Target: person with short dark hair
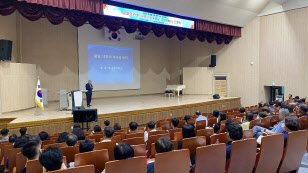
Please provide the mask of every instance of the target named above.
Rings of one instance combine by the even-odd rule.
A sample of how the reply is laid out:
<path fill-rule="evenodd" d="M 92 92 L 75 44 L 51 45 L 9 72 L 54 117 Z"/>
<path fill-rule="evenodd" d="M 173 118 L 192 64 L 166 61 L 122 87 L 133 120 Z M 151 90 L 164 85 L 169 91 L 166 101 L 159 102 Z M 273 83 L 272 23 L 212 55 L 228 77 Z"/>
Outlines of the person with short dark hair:
<path fill-rule="evenodd" d="M 115 131 L 113 128 L 114 127 L 109 127 L 109 126 L 105 128 L 104 131 L 104 140 L 100 142 L 110 142 L 112 138 Z"/>
<path fill-rule="evenodd" d="M 81 142 L 79 146 L 79 152 L 81 153 L 93 151 L 94 147 L 94 143 L 90 140 L 87 139 L 82 141 Z"/>
<path fill-rule="evenodd" d="M 174 148 L 173 144 L 169 138 L 164 137 L 160 137 L 155 143 L 155 149 L 157 153 L 161 153 L 170 152 L 174 150 Z M 154 161 L 150 162 L 147 166 L 147 173 L 154 173 L 154 168 L 155 162 Z"/>
<path fill-rule="evenodd" d="M 114 128 L 115 131 L 120 130 L 121 130 L 121 125 L 119 123 L 115 123 L 113 128 Z"/>
<path fill-rule="evenodd" d="M 194 137 L 196 136 L 195 133 L 194 127 L 188 124 L 187 124 L 183 126 L 182 129 L 182 133 L 183 139 L 188 138 Z M 182 141 L 179 141 L 178 144 L 178 148 L 179 150 L 182 149 Z"/>
<path fill-rule="evenodd" d="M 129 129 L 130 132 L 134 131 L 138 128 L 138 124 L 135 122 L 131 122 L 129 125 L 130 131 Z"/>
<path fill-rule="evenodd" d="M 219 115 L 218 119 L 218 123 L 214 125 L 213 129 L 214 127 L 214 133 L 217 133 L 220 128 L 221 124 L 221 121 L 223 121 L 227 119 L 227 117 L 225 113 L 224 112 L 220 112 Z"/>
<path fill-rule="evenodd" d="M 258 114 L 260 118 L 264 118 L 268 116 L 267 115 L 265 112 L 261 112 Z"/>
<path fill-rule="evenodd" d="M 219 116 L 219 111 L 218 110 L 214 110 L 213 112 L 213 116 L 216 118 L 220 117 Z"/>
<path fill-rule="evenodd" d="M 260 110 L 266 114 L 266 116 L 271 116 L 270 112 L 270 108 L 267 106 L 264 107 Z"/>
<path fill-rule="evenodd" d="M 304 104 L 300 104 L 299 107 L 299 112 L 300 116 L 298 117 L 308 116 L 307 111 L 308 113 L 308 106 Z"/>
<path fill-rule="evenodd" d="M 22 147 L 21 153 L 27 158 L 27 161 L 32 160 L 40 159 L 39 158 L 40 153 L 41 149 L 41 145 L 40 142 L 39 142 L 35 140 L 30 140 L 26 145 Z M 26 166 L 25 168 L 19 173 L 26 173 Z"/>
<path fill-rule="evenodd" d="M 294 115 L 290 116 L 289 116 L 285 118 L 284 125 L 282 126 L 285 132 L 284 133 L 284 147 L 286 147 L 288 137 L 288 133 L 294 131 L 298 131 L 300 126 L 299 123 L 298 117 Z"/>
<path fill-rule="evenodd" d="M 186 115 L 185 114 L 184 119 L 186 122 L 187 125 L 187 121 L 192 118 L 188 115 Z"/>
<path fill-rule="evenodd" d="M 306 102 L 306 100 L 307 99 L 303 98 L 299 100 L 303 101 L 301 102 L 304 103 Z"/>
<path fill-rule="evenodd" d="M 249 130 L 250 121 L 254 120 L 253 117 L 253 113 L 249 112 L 246 114 L 246 122 L 242 123 L 241 125 L 244 131 L 245 130 Z"/>
<path fill-rule="evenodd" d="M 44 150 L 39 157 L 39 161 L 42 166 L 47 170 L 43 172 L 50 171 L 54 171 L 62 169 L 66 169 L 66 167 L 63 162 L 63 155 L 62 151 L 58 148 L 57 147 L 53 147 L 51 146 Z"/>
<path fill-rule="evenodd" d="M 289 109 L 289 116 L 296 115 L 294 112 L 294 111 L 293 107 L 289 105 L 290 106 L 287 106 L 288 111 Z"/>
<path fill-rule="evenodd" d="M 99 125 L 95 125 L 93 128 L 93 131 L 91 133 L 92 135 L 96 133 L 102 132 L 102 130 L 100 126 Z"/>
<path fill-rule="evenodd" d="M 25 136 L 19 136 L 21 137 L 17 137 L 14 143 L 13 147 L 16 148 L 21 148 L 27 144 L 29 140 L 29 138 Z"/>
<path fill-rule="evenodd" d="M 196 128 L 196 124 L 198 121 L 202 121 L 205 120 L 206 122 L 206 128 L 208 124 L 208 120 L 207 117 L 203 116 L 201 112 L 200 111 L 196 111 L 196 113 L 195 113 L 198 117 L 195 121 L 195 126 Z"/>
<path fill-rule="evenodd" d="M 171 122 L 173 126 L 173 129 L 177 129 L 177 127 L 179 123 L 179 119 L 177 117 L 173 117 L 175 118 L 172 118 Z"/>
<path fill-rule="evenodd" d="M 246 111 L 244 107 L 242 107 L 239 109 L 240 113 L 245 113 Z"/>
<path fill-rule="evenodd" d="M 86 137 L 85 134 L 82 129 L 78 128 L 77 128 L 73 130 L 73 134 L 75 134 L 77 136 L 78 140 L 85 140 Z"/>
<path fill-rule="evenodd" d="M 227 120 L 225 124 L 228 137 L 229 141 L 227 142 L 226 149 L 226 161 L 228 161 L 230 157 L 231 151 L 231 146 L 233 141 L 241 140 L 243 135 L 243 131 L 242 126 L 238 124 L 231 120 Z"/>
<path fill-rule="evenodd" d="M 16 134 L 12 134 L 9 138 L 9 143 L 14 143 L 17 138 L 17 135 Z"/>
<path fill-rule="evenodd" d="M 2 140 L 1 138 L 0 142 L 8 141 L 9 139 L 9 130 L 6 128 L 5 128 L 1 130 Z"/>
<path fill-rule="evenodd" d="M 263 105 L 260 101 L 258 104 L 258 108 L 262 108 L 263 106 Z"/>
<path fill-rule="evenodd" d="M 21 136 L 22 136 L 26 135 L 27 131 L 27 128 L 25 127 L 21 127 L 19 131 Z"/>
<path fill-rule="evenodd" d="M 67 136 L 70 134 L 66 132 L 62 132 L 59 136 L 57 142 L 58 143 L 62 143 L 66 142 Z"/>
<path fill-rule="evenodd" d="M 156 131 L 155 126 L 155 122 L 153 121 L 149 121 L 151 122 L 148 122 L 147 126 L 148 124 L 148 130 L 151 131 Z M 146 144 L 148 140 L 148 131 L 145 131 L 144 134 L 144 138 Z"/>
<path fill-rule="evenodd" d="M 107 128 L 110 124 L 110 121 L 109 120 L 105 120 L 104 123 L 104 124 Z"/>
<path fill-rule="evenodd" d="M 49 140 L 49 136 L 47 132 L 43 131 L 38 134 L 41 140 L 41 141 L 45 141 Z"/>
<path fill-rule="evenodd" d="M 66 142 L 67 146 L 71 147 L 75 146 L 76 142 L 77 144 L 78 138 L 75 134 L 69 134 L 66 139 Z"/>

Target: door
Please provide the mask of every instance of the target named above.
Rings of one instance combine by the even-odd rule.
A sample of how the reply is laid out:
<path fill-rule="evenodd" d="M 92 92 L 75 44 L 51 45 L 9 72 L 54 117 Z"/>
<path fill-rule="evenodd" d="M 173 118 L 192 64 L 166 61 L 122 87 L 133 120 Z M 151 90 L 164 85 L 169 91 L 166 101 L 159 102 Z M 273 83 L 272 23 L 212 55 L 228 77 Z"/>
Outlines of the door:
<path fill-rule="evenodd" d="M 214 86 L 215 90 L 214 94 L 218 94 L 223 97 L 227 97 L 227 76 L 215 76 L 214 79 L 215 79 L 214 81 L 215 85 Z"/>

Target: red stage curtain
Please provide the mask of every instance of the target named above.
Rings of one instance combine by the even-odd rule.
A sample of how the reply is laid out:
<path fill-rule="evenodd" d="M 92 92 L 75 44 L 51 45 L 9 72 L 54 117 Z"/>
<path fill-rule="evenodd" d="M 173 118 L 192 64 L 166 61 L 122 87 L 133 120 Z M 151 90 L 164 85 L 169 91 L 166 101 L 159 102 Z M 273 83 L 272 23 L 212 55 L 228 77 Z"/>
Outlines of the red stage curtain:
<path fill-rule="evenodd" d="M 39 19 L 44 16 L 53 24 L 56 25 L 61 24 L 66 17 L 70 23 L 75 26 L 79 27 L 83 25 L 87 22 L 97 29 L 102 29 L 105 24 L 110 30 L 115 31 L 119 30 L 123 26 L 128 33 L 133 33 L 137 31 L 138 28 L 143 35 L 147 35 L 152 30 L 156 36 L 159 37 L 166 35 L 166 37 L 171 38 L 176 35 L 179 40 L 184 40 L 186 37 L 191 40 L 195 40 L 198 38 L 199 41 L 204 42 L 205 40 L 210 43 L 216 41 L 217 44 L 223 44 L 221 43 L 229 44 L 232 40 L 233 36 L 231 35 L 212 32 L 206 32 L 168 26 L 154 24 L 132 20 L 106 16 L 77 10 L 72 10 L 52 7 L 40 4 L 45 4 L 50 1 L 44 0 L 31 0 L 42 3 L 38 4 L 23 2 L 18 2 L 21 0 L 0 0 L 0 15 L 10 15 L 17 9 L 20 14 L 31 21 L 35 21 Z M 72 0 L 63 0 L 63 3 L 69 2 L 73 2 Z M 54 2 L 59 4 L 60 1 L 54 0 Z M 231 30 L 230 32 L 235 32 L 235 30 Z M 76 0 L 74 2 L 78 2 Z"/>
<path fill-rule="evenodd" d="M 48 6 L 60 8 L 65 9 L 73 10 L 77 10 L 84 11 L 96 14 L 103 14 L 103 0 L 18 0 L 19 2 L 23 1 L 34 4 L 38 4 Z"/>
<path fill-rule="evenodd" d="M 235 36 L 240 37 L 241 35 L 241 28 L 239 27 L 227 25 L 216 23 L 200 20 L 196 20 L 196 30 L 201 31 L 220 34 L 231 36 Z"/>

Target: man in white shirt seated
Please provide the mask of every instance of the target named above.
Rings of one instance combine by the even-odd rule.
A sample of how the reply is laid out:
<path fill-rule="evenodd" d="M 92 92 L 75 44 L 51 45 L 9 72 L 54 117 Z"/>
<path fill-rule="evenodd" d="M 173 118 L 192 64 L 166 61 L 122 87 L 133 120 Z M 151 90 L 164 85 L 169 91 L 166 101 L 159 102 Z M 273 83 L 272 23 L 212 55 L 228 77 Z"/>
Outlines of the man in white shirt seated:
<path fill-rule="evenodd" d="M 113 135 L 115 131 L 113 127 L 107 126 L 109 127 L 105 127 L 104 132 L 104 140 L 100 142 L 110 142 L 112 137 L 113 137 Z"/>
<path fill-rule="evenodd" d="M 207 117 L 203 116 L 200 111 L 198 111 L 195 113 L 198 117 L 195 121 L 195 126 L 196 128 L 196 123 L 199 121 L 205 120 L 206 122 L 206 128 L 208 124 L 208 122 Z"/>
<path fill-rule="evenodd" d="M 148 127 L 149 131 L 156 131 L 155 126 L 155 122 L 154 121 L 150 121 L 149 123 L 148 121 Z M 144 133 L 144 138 L 146 144 L 148 140 L 148 133 L 146 130 Z"/>

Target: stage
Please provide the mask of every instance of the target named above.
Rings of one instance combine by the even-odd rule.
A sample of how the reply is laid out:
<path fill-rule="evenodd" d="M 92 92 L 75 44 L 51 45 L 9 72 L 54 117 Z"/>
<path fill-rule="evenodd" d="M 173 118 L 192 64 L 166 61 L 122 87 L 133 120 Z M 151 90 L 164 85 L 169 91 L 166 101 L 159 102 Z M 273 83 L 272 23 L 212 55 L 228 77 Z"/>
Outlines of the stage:
<path fill-rule="evenodd" d="M 240 98 L 230 97 L 222 98 L 218 100 L 213 100 L 211 95 L 183 95 L 172 97 L 165 96 L 164 94 L 155 94 L 151 95 L 129 96 L 93 99 L 91 104 L 93 105 L 91 109 L 98 109 L 98 122 L 94 123 L 102 126 L 103 120 L 108 119 L 113 123 L 118 122 L 124 124 L 121 126 L 126 127 L 130 121 L 135 121 L 140 124 L 144 124 L 149 120 L 155 120 L 177 116 L 183 116 L 186 114 L 194 114 L 194 111 L 199 110 L 202 112 L 210 112 L 215 109 L 220 110 L 234 108 L 240 106 Z M 43 112 L 35 108 L 2 114 L 0 118 L 8 118 L 13 121 L 7 123 L 8 128 L 17 130 L 17 128 L 24 126 L 31 127 L 36 133 L 39 127 L 55 125 L 55 128 L 61 124 L 66 124 L 59 129 L 62 129 L 68 131 L 73 123 L 73 120 L 71 111 L 60 111 L 58 101 L 54 102 L 50 102 Z M 53 129 L 53 127 L 49 127 L 51 131 L 58 131 L 58 129 Z M 85 101 L 82 102 L 85 106 Z"/>

